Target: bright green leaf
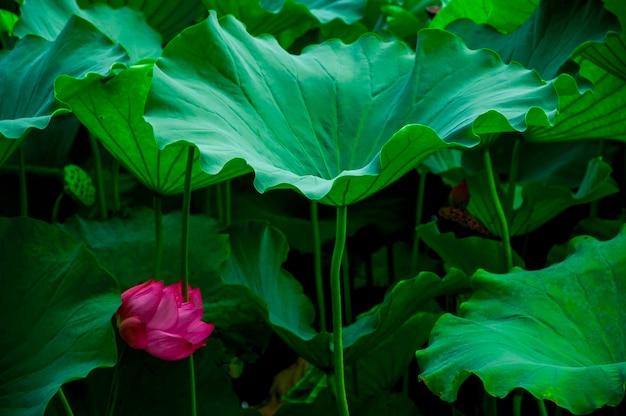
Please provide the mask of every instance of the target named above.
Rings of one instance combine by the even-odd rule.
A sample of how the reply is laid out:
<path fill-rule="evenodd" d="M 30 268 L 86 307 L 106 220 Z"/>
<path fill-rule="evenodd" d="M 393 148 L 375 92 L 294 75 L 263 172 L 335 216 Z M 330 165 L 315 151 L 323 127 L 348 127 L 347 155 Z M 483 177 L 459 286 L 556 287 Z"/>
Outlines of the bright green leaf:
<path fill-rule="evenodd" d="M 255 170 L 255 187 L 261 192 L 275 188 L 294 188 L 309 198 L 331 205 L 347 205 L 365 198 L 396 180 L 437 150 L 453 146 L 473 147 L 479 143 L 479 134 L 526 130 L 526 118 L 552 118 L 556 107 L 556 97 L 551 85 L 542 85 L 536 74 L 515 64 L 505 65 L 490 51 L 469 51 L 458 39 L 446 32 L 430 30 L 421 31 L 416 55 L 400 43 L 384 42 L 372 35 L 362 37 L 350 46 L 334 40 L 308 48 L 299 56 L 289 55 L 270 38 L 252 38 L 238 22 L 228 16 L 218 21 L 214 13 L 207 21 L 186 30 L 169 44 L 154 69 L 154 78 L 146 107 L 146 120 L 153 125 L 157 142 L 162 146 L 184 139 L 197 145 L 202 155 L 203 170 L 214 175 L 231 161 L 244 161 Z"/>
<path fill-rule="evenodd" d="M 570 242 L 568 257 L 562 262 L 538 271 L 513 270 L 507 274 L 491 274 L 480 270 L 471 279 L 475 290 L 472 298 L 461 306 L 460 316 L 445 315 L 435 324 L 429 347 L 416 353 L 422 372 L 421 377 L 431 391 L 447 401 L 455 401 L 460 385 L 473 373 L 482 380 L 487 392 L 497 397 L 503 397 L 516 388 L 524 388 L 538 398 L 550 400 L 575 414 L 585 414 L 605 405 L 617 406 L 623 398 L 626 379 L 626 312 L 624 308 L 626 288 L 626 227 L 619 235 L 608 242 L 600 242 L 590 237 L 577 237 Z"/>
<path fill-rule="evenodd" d="M 20 37 L 28 35 L 36 35 L 54 42 L 73 14 L 89 22 L 110 39 L 121 46 L 127 51 L 131 62 L 135 62 L 145 59 L 155 59 L 159 57 L 161 52 L 161 36 L 148 26 L 143 15 L 137 11 L 127 8 L 114 10 L 105 5 L 98 4 L 88 10 L 84 10 L 78 7 L 75 0 L 58 0 L 53 2 L 45 0 L 29 0 L 22 5 L 20 19 L 15 28 L 15 34 Z M 68 48 L 70 52 L 74 48 Z"/>
<path fill-rule="evenodd" d="M 182 30 L 206 12 L 200 0 L 179 0 L 175 1 L 163 0 L 143 0 L 139 1 L 129 0 L 76 0 L 80 7 L 86 9 L 93 4 L 107 4 L 111 7 L 117 9 L 126 6 L 142 13 L 150 26 L 160 32 L 163 37 L 163 42 L 167 43 Z"/>
<path fill-rule="evenodd" d="M 112 154 L 149 189 L 164 195 L 182 193 L 184 186 L 184 177 L 187 160 L 187 146 L 171 146 L 159 151 L 150 125 L 143 118 L 143 110 L 151 81 L 152 65 L 142 65 L 129 67 L 111 78 L 104 78 L 96 74 L 89 74 L 83 79 L 77 79 L 62 75 L 55 83 L 56 97 L 69 106 L 78 119 L 97 137 L 108 151 Z M 245 173 L 248 170 L 227 169 L 217 175 L 211 176 L 205 174 L 200 167 L 200 156 L 196 151 L 192 173 L 192 190 Z"/>
<path fill-rule="evenodd" d="M 8 10 L 0 9 L 0 33 L 5 32 L 12 34 L 13 32 L 15 23 L 18 21 L 18 16 Z"/>
<path fill-rule="evenodd" d="M 0 217 L 0 249 L 3 259 L 0 263 L 0 311 L 4 317 L 0 342 L 0 366 L 2 373 L 0 384 L 0 413 L 21 416 L 43 414 L 46 405 L 64 383 L 70 380 L 85 377 L 93 368 L 115 365 L 117 353 L 111 319 L 121 302 L 118 284 L 83 244 L 49 224 L 26 218 L 7 219 Z"/>
<path fill-rule="evenodd" d="M 532 15 L 540 0 L 451 0 L 435 17 L 430 27 L 444 29 L 452 22 L 459 19 L 469 19 L 478 24 L 487 24 L 504 33 L 512 32 L 525 22 Z"/>
<path fill-rule="evenodd" d="M 60 74 L 68 74 L 74 77 L 82 77 L 89 72 L 107 74 L 114 62 L 127 62 L 127 56 L 120 47 L 116 46 L 89 23 L 77 17 L 72 17 L 57 38 L 52 42 L 38 37 L 27 36 L 17 41 L 14 50 L 0 52 L 0 77 L 3 81 L 0 85 L 0 135 L 10 139 L 21 138 L 29 128 L 45 129 L 52 116 L 68 112 L 67 108 L 62 108 L 55 99 L 53 93 L 53 83 Z"/>

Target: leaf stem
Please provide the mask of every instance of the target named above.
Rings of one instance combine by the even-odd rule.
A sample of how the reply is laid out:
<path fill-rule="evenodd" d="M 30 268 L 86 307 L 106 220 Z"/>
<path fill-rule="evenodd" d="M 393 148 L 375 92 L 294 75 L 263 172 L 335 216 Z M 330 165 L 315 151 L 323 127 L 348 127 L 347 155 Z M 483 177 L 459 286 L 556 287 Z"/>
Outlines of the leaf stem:
<path fill-rule="evenodd" d="M 182 220 L 181 245 L 182 251 L 181 265 L 182 269 L 183 279 L 182 285 L 183 289 L 183 297 L 185 302 L 189 302 L 189 223 L 191 195 L 191 181 L 195 147 L 189 145 L 185 176 L 183 199 Z M 189 367 L 190 396 L 191 410 L 192 416 L 197 416 L 196 396 L 195 375 L 193 354 L 188 357 Z"/>
<path fill-rule="evenodd" d="M 512 269 L 513 265 L 512 258 L 512 249 L 511 247 L 509 231 L 507 219 L 497 192 L 494 175 L 489 150 L 487 149 L 483 152 L 484 158 L 484 162 L 487 174 L 489 186 L 493 204 L 497 214 L 498 219 L 500 223 L 502 242 L 504 246 L 505 262 L 508 271 Z"/>
<path fill-rule="evenodd" d="M 58 394 L 62 404 L 68 416 L 74 416 L 74 414 L 68 401 L 63 391 L 62 387 L 59 387 Z"/>
<path fill-rule="evenodd" d="M 346 240 L 347 206 L 336 206 L 336 236 L 334 248 L 332 256 L 330 277 L 331 281 L 332 312 L 333 330 L 333 346 L 337 409 L 339 416 L 349 416 L 349 412 L 345 386 L 343 356 L 342 327 L 341 275 L 341 264 Z"/>
<path fill-rule="evenodd" d="M 540 416 L 548 416 L 547 409 L 546 409 L 544 401 L 541 399 L 536 399 Z"/>
<path fill-rule="evenodd" d="M 161 276 L 161 269 L 163 253 L 163 230 L 162 207 L 162 195 L 156 192 L 153 197 L 153 204 L 155 227 L 155 248 L 154 271 L 153 275 L 155 280 L 160 282 Z"/>
<path fill-rule="evenodd" d="M 423 210 L 425 190 L 425 184 L 427 172 L 419 172 L 419 181 L 416 205 L 415 228 L 411 259 L 411 266 L 410 270 L 411 276 L 416 275 L 419 269 L 419 247 L 420 237 L 418 227 L 421 223 L 423 214 Z"/>
<path fill-rule="evenodd" d="M 28 216 L 28 197 L 27 193 L 26 172 L 25 164 L 23 147 L 21 145 L 18 150 L 19 162 L 19 175 L 20 197 L 20 210 L 21 216 L 26 217 Z"/>
<path fill-rule="evenodd" d="M 521 390 L 516 390 L 514 394 L 513 400 L 512 409 L 513 416 L 521 416 L 521 408 L 523 395 L 523 391 Z"/>
<path fill-rule="evenodd" d="M 509 170 L 508 187 L 506 195 L 507 199 L 505 209 L 506 218 L 509 224 L 512 220 L 512 216 L 515 199 L 515 192 L 519 167 L 519 152 L 521 140 L 517 137 L 515 137 L 511 158 L 511 164 Z"/>
<path fill-rule="evenodd" d="M 347 249 L 344 246 L 344 251 L 341 262 L 342 280 L 343 285 L 344 305 L 345 321 L 347 325 L 353 324 L 353 318 L 351 297 L 352 291 L 350 279 L 349 266 L 348 256 L 346 252 Z"/>
<path fill-rule="evenodd" d="M 229 226 L 231 223 L 231 205 L 232 207 L 231 199 L 232 201 L 231 192 L 231 180 L 226 180 L 228 181 L 223 182 L 224 190 L 224 219 L 225 226 Z"/>
<path fill-rule="evenodd" d="M 117 403 L 117 399 L 119 390 L 120 372 L 120 366 L 126 349 L 127 343 L 122 344 L 122 345 L 117 364 L 116 364 L 112 378 L 111 387 L 109 397 L 109 402 L 107 407 L 106 416 L 114 416 L 115 407 Z"/>
<path fill-rule="evenodd" d="M 327 330 L 326 321 L 325 298 L 324 288 L 322 276 L 321 243 L 319 224 L 319 216 L 318 201 L 311 201 L 310 209 L 311 217 L 313 240 L 314 273 L 316 289 L 318 310 L 318 319 L 321 332 Z"/>
<path fill-rule="evenodd" d="M 61 192 L 59 196 L 56 199 L 53 208 L 51 220 L 52 224 L 56 224 L 58 220 L 58 216 L 60 208 L 60 204 L 65 192 Z"/>
<path fill-rule="evenodd" d="M 103 221 L 107 216 L 107 211 L 106 196 L 104 190 L 104 181 L 102 163 L 100 151 L 98 142 L 94 135 L 88 134 L 91 146 L 92 154 L 94 159 L 95 173 L 97 188 L 96 192 L 98 200 L 99 214 L 99 219 Z"/>
<path fill-rule="evenodd" d="M 111 166 L 112 174 L 112 184 L 113 206 L 113 212 L 118 212 L 121 206 L 119 192 L 119 178 L 120 162 L 115 158 L 113 158 L 112 167 Z"/>

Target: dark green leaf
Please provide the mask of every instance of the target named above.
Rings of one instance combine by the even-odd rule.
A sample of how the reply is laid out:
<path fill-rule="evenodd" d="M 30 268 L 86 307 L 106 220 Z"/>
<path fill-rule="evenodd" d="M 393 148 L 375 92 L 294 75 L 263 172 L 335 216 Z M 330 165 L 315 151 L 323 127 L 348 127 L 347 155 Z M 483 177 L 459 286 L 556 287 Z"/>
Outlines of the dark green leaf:
<path fill-rule="evenodd" d="M 430 27 L 444 29 L 452 22 L 459 19 L 469 19 L 478 24 L 486 24 L 491 26 L 504 33 L 512 32 L 525 22 L 532 14 L 539 3 L 539 0 L 481 0 L 480 5 L 477 6 L 476 0 L 451 0 L 435 17 Z"/>
<path fill-rule="evenodd" d="M 0 384 L 0 413 L 18 416 L 43 414 L 46 405 L 64 383 L 73 379 L 85 377 L 93 368 L 115 365 L 117 353 L 111 318 L 121 303 L 120 292 L 117 282 L 98 262 L 93 255 L 83 244 L 51 225 L 26 218 L 6 219 L 0 217 L 0 249 L 3 259 L 0 263 L 0 311 L 3 317 L 11 317 L 3 321 L 0 342 L 0 366 L 2 373 Z"/>

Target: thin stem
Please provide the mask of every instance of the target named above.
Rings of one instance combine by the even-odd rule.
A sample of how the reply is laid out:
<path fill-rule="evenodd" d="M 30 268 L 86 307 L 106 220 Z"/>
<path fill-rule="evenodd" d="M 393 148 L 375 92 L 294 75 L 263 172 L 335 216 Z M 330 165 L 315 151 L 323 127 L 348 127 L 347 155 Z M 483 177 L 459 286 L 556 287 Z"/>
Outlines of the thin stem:
<path fill-rule="evenodd" d="M 497 410 L 497 403 L 496 398 L 492 396 L 485 391 L 484 394 L 483 398 L 484 414 L 488 416 L 497 416 L 498 411 Z"/>
<path fill-rule="evenodd" d="M 53 208 L 52 217 L 51 221 L 53 225 L 54 224 L 57 223 L 60 206 L 61 201 L 65 193 L 61 192 L 59 196 L 56 199 Z"/>
<path fill-rule="evenodd" d="M 62 387 L 61 386 L 58 391 L 58 394 L 62 404 L 68 416 L 74 416 L 74 414 L 68 401 L 63 391 Z"/>
<path fill-rule="evenodd" d="M 537 399 L 538 410 L 540 415 L 541 416 L 548 416 L 547 409 L 546 409 L 544 401 L 541 399 Z"/>
<path fill-rule="evenodd" d="M 190 212 L 191 190 L 191 184 L 192 168 L 193 164 L 195 147 L 191 145 L 188 149 L 188 155 L 185 176 L 183 199 L 181 243 L 182 253 L 181 261 L 183 284 L 183 293 L 184 301 L 188 303 L 189 297 L 188 289 L 189 281 L 189 252 L 188 248 L 189 242 L 189 220 Z"/>
<path fill-rule="evenodd" d="M 224 189 L 224 222 L 225 226 L 229 226 L 231 222 L 231 205 L 232 207 L 231 198 L 231 182 L 232 181 L 228 180 L 223 183 Z"/>
<path fill-rule="evenodd" d="M 155 251 L 154 270 L 153 274 L 156 281 L 160 281 L 161 277 L 161 268 L 162 264 L 164 240 L 163 239 L 163 230 L 162 207 L 162 198 L 161 194 L 155 193 L 153 197 L 153 203 L 155 227 Z"/>
<path fill-rule="evenodd" d="M 519 167 L 519 152 L 521 140 L 517 137 L 514 142 L 511 159 L 511 163 L 509 171 L 509 183 L 506 196 L 507 202 L 506 200 L 505 211 L 507 221 L 511 221 L 512 215 L 515 199 L 515 192 L 516 186 Z"/>
<path fill-rule="evenodd" d="M 310 206 L 313 240 L 314 273 L 317 298 L 320 331 L 327 331 L 326 322 L 325 297 L 324 287 L 322 277 L 321 243 L 319 224 L 319 216 L 318 201 L 312 201 Z"/>
<path fill-rule="evenodd" d="M 411 275 L 416 275 L 419 269 L 419 246 L 420 238 L 418 228 L 421 224 L 423 212 L 425 189 L 425 184 L 427 172 L 419 172 L 419 181 L 416 208 L 414 239 L 413 243 L 411 261 L 411 267 L 410 271 Z"/>
<path fill-rule="evenodd" d="M 502 234 L 502 241 L 504 246 L 505 262 L 508 271 L 513 268 L 512 255 L 512 249 L 511 247 L 509 231 L 507 219 L 497 192 L 494 175 L 489 151 L 487 148 L 484 152 L 484 162 L 488 178 L 489 186 L 493 204 L 499 221 Z"/>
<path fill-rule="evenodd" d="M 521 416 L 521 408 L 523 395 L 523 391 L 521 390 L 517 390 L 514 394 L 512 408 L 513 416 Z"/>
<path fill-rule="evenodd" d="M 28 201 L 27 192 L 26 173 L 23 148 L 21 145 L 18 150 L 19 160 L 19 174 L 20 196 L 20 208 L 21 216 L 26 217 L 28 216 Z"/>
<path fill-rule="evenodd" d="M 339 416 L 348 416 L 349 412 L 345 387 L 343 356 L 342 327 L 341 274 L 341 263 L 346 240 L 347 206 L 338 206 L 336 209 L 336 239 L 332 257 L 330 279 L 331 277 L 331 287 L 332 307 L 334 362 L 337 408 Z"/>
<path fill-rule="evenodd" d="M 196 397 L 195 375 L 194 358 L 193 354 L 188 357 L 189 368 L 190 386 L 190 398 L 192 406 L 192 415 L 197 416 Z"/>
<path fill-rule="evenodd" d="M 590 203 L 590 209 L 589 216 L 591 219 L 598 218 L 599 204 L 599 200 L 595 200 Z M 605 151 L 606 144 L 605 140 L 600 139 L 598 143 L 598 156 L 601 160 L 603 158 Z"/>
<path fill-rule="evenodd" d="M 225 221 L 225 217 L 224 206 L 225 208 L 224 199 L 224 190 L 221 182 L 215 185 L 216 189 L 217 217 L 219 223 L 224 225 Z"/>
<path fill-rule="evenodd" d="M 183 288 L 183 297 L 185 302 L 189 302 L 189 252 L 188 248 L 189 242 L 189 223 L 191 195 L 191 181 L 195 147 L 191 145 L 188 149 L 188 153 L 185 176 L 183 199 L 181 240 L 182 254 L 181 262 L 183 278 L 182 286 Z M 189 368 L 190 395 L 192 415 L 197 416 L 195 376 L 193 354 L 188 357 Z"/>
<path fill-rule="evenodd" d="M 111 171 L 112 169 L 112 183 L 113 205 L 113 211 L 118 212 L 121 206 L 119 192 L 119 176 L 120 164 L 118 160 L 114 158 L 112 164 Z"/>
<path fill-rule="evenodd" d="M 115 411 L 119 389 L 120 373 L 120 367 L 126 348 L 127 344 L 123 343 L 121 351 L 118 360 L 113 373 L 110 392 L 109 397 L 109 402 L 107 406 L 107 410 L 105 414 L 108 416 L 113 416 Z"/>
<path fill-rule="evenodd" d="M 350 278 L 349 265 L 348 257 L 346 251 L 347 250 L 344 246 L 344 253 L 342 257 L 341 265 L 342 277 L 343 288 L 344 302 L 344 309 L 346 325 L 352 324 L 353 320 L 352 305 L 351 298 L 352 290 Z"/>
<path fill-rule="evenodd" d="M 104 183 L 102 163 L 98 140 L 92 134 L 88 134 L 90 141 L 92 153 L 94 159 L 95 173 L 97 187 L 96 191 L 98 200 L 99 216 L 100 220 L 106 219 L 107 215 L 107 211 L 106 196 L 104 190 Z"/>

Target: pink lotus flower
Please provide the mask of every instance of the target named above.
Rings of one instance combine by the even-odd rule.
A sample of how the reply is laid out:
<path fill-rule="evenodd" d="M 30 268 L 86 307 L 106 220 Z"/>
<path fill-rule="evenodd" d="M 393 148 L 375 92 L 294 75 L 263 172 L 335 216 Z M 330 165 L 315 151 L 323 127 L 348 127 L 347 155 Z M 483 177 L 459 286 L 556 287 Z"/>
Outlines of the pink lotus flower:
<path fill-rule="evenodd" d="M 196 350 L 206 345 L 206 340 L 214 329 L 214 325 L 201 321 L 203 314 L 203 304 L 200 289 L 189 289 L 189 302 L 183 302 L 181 281 L 165 287 L 163 281 L 155 282 L 153 278 L 150 281 L 140 284 L 122 293 L 122 304 L 116 312 L 116 317 L 121 337 L 133 348 L 146 350 L 149 354 L 164 360 L 178 360 L 190 356 Z"/>

